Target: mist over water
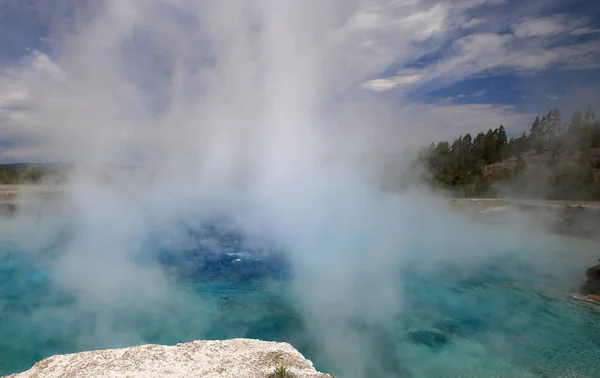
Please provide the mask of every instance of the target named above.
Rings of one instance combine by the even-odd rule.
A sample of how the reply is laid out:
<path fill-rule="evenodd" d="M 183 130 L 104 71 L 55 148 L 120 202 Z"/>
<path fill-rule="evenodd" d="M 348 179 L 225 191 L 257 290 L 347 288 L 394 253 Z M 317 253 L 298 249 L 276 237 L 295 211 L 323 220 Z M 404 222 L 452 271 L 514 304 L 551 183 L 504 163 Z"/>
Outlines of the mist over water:
<path fill-rule="evenodd" d="M 564 299 L 591 256 L 584 253 L 590 246 L 563 242 L 556 238 L 538 239 L 506 229 L 494 230 L 446 217 L 429 223 L 429 233 L 417 232 L 423 225 L 402 225 L 400 235 L 385 237 L 394 248 L 387 257 L 377 243 L 379 226 L 347 233 L 343 222 L 327 221 L 320 225 L 321 233 L 315 233 L 314 249 L 303 254 L 274 240 L 273 233 L 261 236 L 231 218 L 207 219 L 196 214 L 190 224 L 180 218 L 172 228 L 149 227 L 140 247 L 117 257 L 104 250 L 92 256 L 93 246 L 82 252 L 73 251 L 81 240 L 77 225 L 67 219 L 61 221 L 49 215 L 11 231 L 2 246 L 0 353 L 3 374 L 26 369 L 41 358 L 58 353 L 150 343 L 172 344 L 197 339 L 218 339 L 248 337 L 291 342 L 320 368 L 342 376 L 511 376 L 593 376 L 597 365 L 597 310 Z M 327 237 L 343 231 L 346 237 L 334 242 Z M 26 236 L 35 230 L 36 240 Z"/>
<path fill-rule="evenodd" d="M 344 45 L 352 34 L 352 18 L 361 2 L 331 1 L 282 2 L 278 1 L 118 1 L 114 0 L 56 9 L 53 61 L 41 60 L 17 73 L 32 91 L 30 110 L 21 125 L 53 151 L 49 159 L 75 164 L 60 203 L 31 205 L 25 195 L 22 215 L 1 221 L 0 268 L 0 374 L 19 371 L 52 354 L 148 343 L 178 343 L 196 339 L 246 337 L 290 342 L 323 370 L 342 377 L 505 376 L 593 376 L 599 359 L 597 311 L 565 300 L 563 294 L 576 288 L 592 258 L 589 245 L 546 235 L 517 213 L 503 227 L 491 227 L 450 211 L 444 199 L 413 182 L 399 194 L 381 189 L 386 158 L 410 145 L 413 137 L 402 125 L 394 128 L 380 105 L 339 98 L 353 87 L 356 68 Z"/>

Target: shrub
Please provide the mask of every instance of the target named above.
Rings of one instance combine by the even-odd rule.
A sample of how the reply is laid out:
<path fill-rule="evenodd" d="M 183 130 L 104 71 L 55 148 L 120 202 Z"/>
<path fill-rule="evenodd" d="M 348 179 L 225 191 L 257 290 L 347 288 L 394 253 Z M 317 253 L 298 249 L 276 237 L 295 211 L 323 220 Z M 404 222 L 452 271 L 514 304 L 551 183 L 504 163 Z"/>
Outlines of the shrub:
<path fill-rule="evenodd" d="M 286 365 L 282 364 L 278 364 L 274 372 L 269 375 L 269 378 L 292 378 L 296 376 L 293 373 L 289 371 L 289 369 Z"/>

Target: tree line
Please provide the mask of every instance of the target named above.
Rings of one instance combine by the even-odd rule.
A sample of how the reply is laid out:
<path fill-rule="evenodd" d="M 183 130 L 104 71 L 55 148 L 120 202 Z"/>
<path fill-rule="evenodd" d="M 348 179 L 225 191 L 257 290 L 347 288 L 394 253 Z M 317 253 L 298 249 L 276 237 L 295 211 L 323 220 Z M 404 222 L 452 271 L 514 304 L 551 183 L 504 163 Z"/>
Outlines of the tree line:
<path fill-rule="evenodd" d="M 50 176 L 55 177 L 58 181 L 66 179 L 66 166 L 59 164 L 6 164 L 4 165 L 0 165 L 0 184 L 18 185 L 21 184 L 38 184 Z"/>
<path fill-rule="evenodd" d="M 594 154 L 596 148 L 600 147 L 600 125 L 591 106 L 584 112 L 577 110 L 564 122 L 560 110 L 554 109 L 541 117 L 536 117 L 530 128 L 519 136 L 508 138 L 504 126 L 478 133 L 474 138 L 470 134 L 462 135 L 452 142 L 444 141 L 433 143 L 423 150 L 419 159 L 427 168 L 426 178 L 432 185 L 450 190 L 461 196 L 492 196 L 512 194 L 538 198 L 563 199 L 600 199 L 600 189 L 596 170 L 600 168 L 600 162 Z"/>

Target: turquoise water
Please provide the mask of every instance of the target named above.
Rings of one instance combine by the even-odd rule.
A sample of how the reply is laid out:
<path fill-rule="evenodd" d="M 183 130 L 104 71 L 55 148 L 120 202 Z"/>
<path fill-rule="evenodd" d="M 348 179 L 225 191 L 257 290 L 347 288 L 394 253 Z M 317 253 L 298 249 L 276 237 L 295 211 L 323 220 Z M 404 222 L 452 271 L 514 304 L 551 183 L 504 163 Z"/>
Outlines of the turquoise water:
<path fill-rule="evenodd" d="M 44 247 L 35 253 L 21 251 L 22 243 L 4 242 L 0 254 L 0 375 L 26 370 L 39 360 L 53 354 L 148 343 L 172 344 L 197 339 L 256 338 L 289 342 L 313 361 L 318 369 L 342 377 L 597 377 L 600 370 L 600 314 L 595 307 L 567 300 L 565 284 L 548 268 L 540 269 L 524 254 L 493 255 L 468 265 L 444 259 L 432 269 L 416 269 L 420 253 L 414 253 L 413 263 L 402 265 L 394 283 L 403 295 L 398 303 L 385 310 L 388 315 L 376 321 L 379 311 L 337 311 L 334 302 L 321 313 L 302 304 L 313 294 L 299 292 L 297 282 L 303 280 L 286 259 L 274 251 L 242 251 L 241 236 L 232 233 L 215 237 L 228 252 L 224 255 L 209 254 L 203 246 L 178 255 L 165 248 L 143 247 L 154 252 L 137 257 L 137 263 L 166 272 L 167 282 L 160 288 L 167 293 L 144 299 L 128 296 L 101 299 L 101 304 L 63 286 L 52 263 L 69 239 L 66 233 L 46 238 Z M 566 254 L 565 259 L 548 265 L 580 269 Z M 359 347 L 360 362 L 353 358 Z M 347 345 L 349 334 L 355 345 Z M 218 232 L 207 228 L 203 232 Z"/>

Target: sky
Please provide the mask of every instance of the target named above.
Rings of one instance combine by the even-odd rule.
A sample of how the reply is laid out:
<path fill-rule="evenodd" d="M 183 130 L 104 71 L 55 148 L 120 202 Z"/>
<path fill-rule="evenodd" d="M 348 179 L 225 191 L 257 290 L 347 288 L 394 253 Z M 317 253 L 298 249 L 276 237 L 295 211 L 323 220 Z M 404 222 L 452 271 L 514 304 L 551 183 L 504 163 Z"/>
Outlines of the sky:
<path fill-rule="evenodd" d="M 361 115 L 373 123 L 387 123 L 387 129 L 398 129 L 398 137 L 424 144 L 504 125 L 511 137 L 530 127 L 534 117 L 560 107 L 566 119 L 575 109 L 592 105 L 600 109 L 600 4 L 593 0 L 544 0 L 530 1 L 508 0 L 363 0 L 319 2 L 309 1 L 298 7 L 297 26 L 278 23 L 279 14 L 293 8 L 273 5 L 269 0 L 256 1 L 256 9 L 237 0 L 222 6 L 213 1 L 169 0 L 136 1 L 126 0 L 81 1 L 65 0 L 3 0 L 0 4 L 0 163 L 47 161 L 61 158 L 49 152 L 59 150 L 54 134 L 66 135 L 65 118 L 53 118 L 60 107 L 51 101 L 63 101 L 61 113 L 70 112 L 69 101 L 78 101 L 80 92 L 91 93 L 85 106 L 102 109 L 100 102 L 109 91 L 102 86 L 110 68 L 116 59 L 101 49 L 120 52 L 119 78 L 136 88 L 136 102 L 125 112 L 115 110 L 114 122 L 135 118 L 136 125 L 173 110 L 173 86 L 177 61 L 183 61 L 188 70 L 222 64 L 223 56 L 233 59 L 234 53 L 242 60 L 260 53 L 274 77 L 286 77 L 289 92 L 307 93 L 306 85 L 313 85 L 321 94 L 311 96 L 311 101 L 331 110 L 346 106 L 357 110 L 366 103 L 369 110 Z M 249 94 L 253 66 L 227 73 L 227 89 Z M 264 33 L 260 22 L 268 23 L 276 31 L 254 51 L 247 33 Z M 233 19 L 247 13 L 248 30 L 218 18 L 230 14 Z M 111 9 L 111 19 L 92 31 L 105 7 Z M 81 72 L 98 72 L 97 80 L 85 79 L 73 85 Z M 62 98 L 68 85 L 79 89 Z M 295 43 L 285 44 L 286 32 Z M 310 96 L 296 96 L 297 104 Z M 135 106 L 145 108 L 132 116 Z M 237 43 L 248 43 L 247 52 Z M 235 106 L 245 106 L 241 97 Z M 125 105 L 129 96 L 118 100 Z M 154 14 L 146 10 L 152 5 Z"/>
<path fill-rule="evenodd" d="M 122 330 L 109 329 L 120 314 L 168 307 L 174 297 L 167 279 L 150 264 L 138 264 L 140 253 L 157 236 L 167 248 L 196 244 L 186 230 L 224 218 L 255 242 L 288 252 L 298 278 L 294 283 L 306 322 L 332 358 L 354 372 L 368 355 L 346 325 L 358 318 L 368 328 L 393 323 L 402 297 L 395 282 L 404 261 L 422 270 L 448 259 L 463 267 L 477 266 L 494 251 L 537 251 L 528 241 L 554 242 L 539 236 L 510 213 L 510 224 L 517 231 L 491 235 L 482 223 L 474 225 L 445 210 L 447 202 L 419 186 L 395 194 L 377 185 L 404 174 L 411 161 L 392 155 L 408 145 L 418 145 L 504 125 L 509 134 L 518 134 L 532 123 L 535 116 L 557 106 L 584 106 L 597 95 L 600 4 L 559 0 L 520 1 L 476 0 L 432 1 L 428 0 L 0 0 L 0 162 L 76 162 L 67 182 L 65 211 L 31 222 L 27 215 L 16 225 L 27 252 L 54 243 L 54 227 L 73 229 L 63 252 L 51 266 L 60 287 L 76 294 L 77 310 L 100 314 L 95 332 L 107 341 L 124 340 Z M 138 163 L 135 170 L 106 170 L 128 162 Z M 40 221 L 33 238 L 21 236 Z M 411 252 L 419 253 L 420 264 L 414 265 Z M 544 258 L 554 268 L 561 265 Z"/>

